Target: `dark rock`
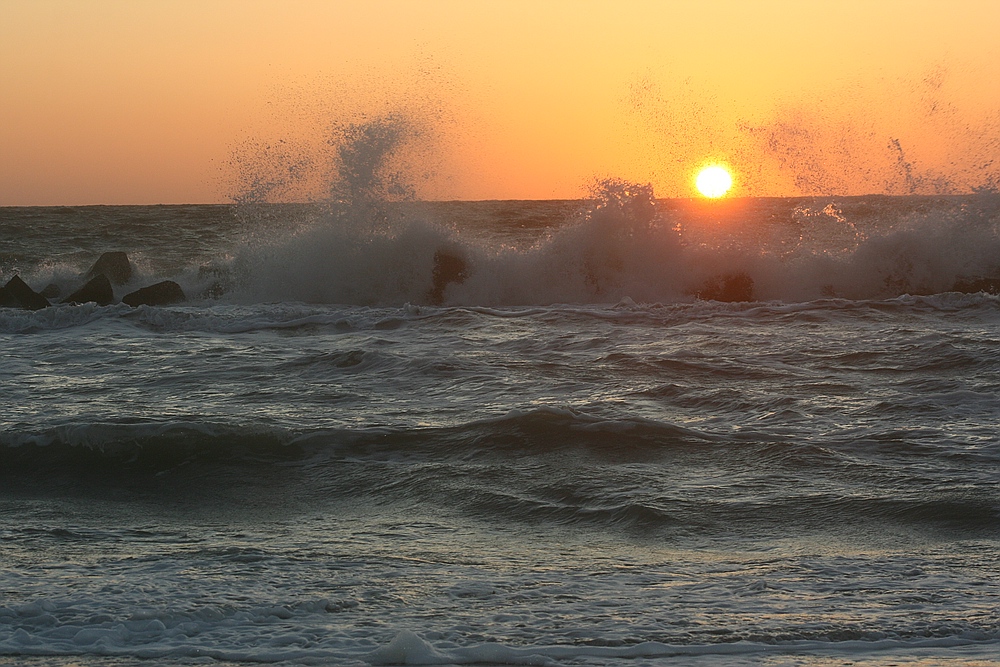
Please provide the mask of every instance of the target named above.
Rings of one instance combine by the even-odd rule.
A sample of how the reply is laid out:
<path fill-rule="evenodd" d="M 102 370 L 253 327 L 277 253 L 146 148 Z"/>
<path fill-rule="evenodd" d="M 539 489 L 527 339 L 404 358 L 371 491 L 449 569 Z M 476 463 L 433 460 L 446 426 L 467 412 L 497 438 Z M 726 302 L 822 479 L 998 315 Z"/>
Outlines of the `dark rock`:
<path fill-rule="evenodd" d="M 132 276 L 133 271 L 129 260 L 125 252 L 120 251 L 104 252 L 86 275 L 85 278 L 89 279 L 101 274 L 105 275 L 114 285 L 124 285 Z"/>
<path fill-rule="evenodd" d="M 724 302 L 746 302 L 754 300 L 753 293 L 754 282 L 750 276 L 742 271 L 737 273 L 727 274 L 711 278 L 705 282 L 701 289 L 694 292 L 695 296 L 700 299 Z"/>
<path fill-rule="evenodd" d="M 180 286 L 175 282 L 167 280 L 132 292 L 123 297 L 122 301 L 130 306 L 149 305 L 154 306 L 167 305 L 185 301 L 186 297 Z"/>
<path fill-rule="evenodd" d="M 1000 278 L 965 278 L 957 280 L 950 291 L 966 293 L 976 293 L 983 292 L 995 295 L 1000 294 Z"/>
<path fill-rule="evenodd" d="M 36 310 L 44 308 L 51 304 L 45 297 L 31 289 L 19 276 L 14 275 L 0 291 L 0 306 Z"/>
<path fill-rule="evenodd" d="M 444 291 L 448 285 L 454 283 L 461 284 L 467 279 L 467 264 L 461 257 L 447 252 L 439 250 L 434 254 L 434 265 L 432 273 L 432 288 L 428 294 L 428 300 L 434 305 L 440 305 L 443 301 Z"/>
<path fill-rule="evenodd" d="M 95 302 L 100 306 L 108 305 L 114 302 L 113 288 L 109 279 L 105 274 L 101 273 L 91 279 L 82 287 L 63 300 L 61 303 L 68 303 L 77 304 L 91 302 Z"/>
<path fill-rule="evenodd" d="M 49 299 L 56 298 L 61 294 L 61 289 L 56 283 L 50 283 L 39 293 L 43 296 Z"/>

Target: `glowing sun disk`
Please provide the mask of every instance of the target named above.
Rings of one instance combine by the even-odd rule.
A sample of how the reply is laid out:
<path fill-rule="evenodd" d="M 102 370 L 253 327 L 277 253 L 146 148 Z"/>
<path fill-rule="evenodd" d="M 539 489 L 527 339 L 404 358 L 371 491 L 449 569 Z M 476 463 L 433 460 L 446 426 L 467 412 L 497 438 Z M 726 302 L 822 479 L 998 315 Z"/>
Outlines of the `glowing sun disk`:
<path fill-rule="evenodd" d="M 713 165 L 704 168 L 698 173 L 695 183 L 697 190 L 704 196 L 710 198 L 718 198 L 724 196 L 730 189 L 732 185 L 732 177 L 725 167 L 717 165 Z"/>

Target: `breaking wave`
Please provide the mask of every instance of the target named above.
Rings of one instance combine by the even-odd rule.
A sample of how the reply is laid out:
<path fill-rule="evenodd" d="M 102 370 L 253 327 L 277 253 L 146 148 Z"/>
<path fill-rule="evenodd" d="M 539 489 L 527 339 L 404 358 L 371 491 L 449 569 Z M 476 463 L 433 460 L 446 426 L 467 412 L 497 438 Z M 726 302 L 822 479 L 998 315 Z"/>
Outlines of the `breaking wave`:
<path fill-rule="evenodd" d="M 273 150 L 256 154 L 239 170 L 242 189 L 231 208 L 181 207 L 166 212 L 140 207 L 107 210 L 71 209 L 21 213 L 4 226 L 13 244 L 0 269 L 5 279 L 18 272 L 37 290 L 52 283 L 64 294 L 71 292 L 96 255 L 83 247 L 106 248 L 111 236 L 143 239 L 130 255 L 136 270 L 131 283 L 116 288 L 116 296 L 163 278 L 175 279 L 201 306 L 216 302 L 247 305 L 290 302 L 367 306 L 433 305 L 493 307 L 562 304 L 614 304 L 627 298 L 640 303 L 679 303 L 697 300 L 801 302 L 827 298 L 878 299 L 949 292 L 1000 292 L 1000 194 L 984 190 L 966 195 L 930 195 L 735 199 L 716 202 L 657 198 L 651 186 L 608 177 L 592 184 L 588 198 L 573 202 L 420 202 L 408 182 L 405 154 L 416 131 L 401 118 L 390 116 L 339 128 L 323 158 L 298 159 Z M 66 217 L 80 218 L 82 237 L 52 248 Z M 307 204 L 282 203 L 282 198 L 301 193 L 300 180 L 322 194 Z M 54 256 L 31 256 L 49 246 Z"/>
<path fill-rule="evenodd" d="M 428 304 L 509 306 L 561 303 L 614 303 L 626 297 L 646 303 L 688 301 L 698 298 L 731 301 L 773 300 L 800 301 L 833 296 L 860 299 L 997 288 L 1000 274 L 1000 196 L 989 192 L 953 197 L 874 197 L 735 200 L 721 203 L 656 199 L 652 187 L 611 178 L 595 182 L 588 197 L 557 223 L 518 243 L 506 243 L 488 230 L 448 226 L 415 204 L 403 174 L 392 169 L 407 140 L 407 126 L 392 116 L 349 128 L 338 135 L 333 181 L 315 216 L 291 230 L 286 223 L 280 233 L 263 229 L 224 270 L 228 297 L 241 302 L 295 301 L 363 305 Z"/>

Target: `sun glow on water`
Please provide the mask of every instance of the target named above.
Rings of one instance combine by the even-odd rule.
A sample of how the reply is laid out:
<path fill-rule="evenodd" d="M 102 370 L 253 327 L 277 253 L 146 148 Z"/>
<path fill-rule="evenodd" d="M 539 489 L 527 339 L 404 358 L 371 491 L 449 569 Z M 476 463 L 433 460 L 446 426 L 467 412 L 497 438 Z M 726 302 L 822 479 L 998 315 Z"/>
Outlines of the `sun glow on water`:
<path fill-rule="evenodd" d="M 696 187 L 700 194 L 708 198 L 719 198 L 723 196 L 731 189 L 733 181 L 730 173 L 725 167 L 718 165 L 712 165 L 704 168 L 699 171 L 695 181 Z"/>

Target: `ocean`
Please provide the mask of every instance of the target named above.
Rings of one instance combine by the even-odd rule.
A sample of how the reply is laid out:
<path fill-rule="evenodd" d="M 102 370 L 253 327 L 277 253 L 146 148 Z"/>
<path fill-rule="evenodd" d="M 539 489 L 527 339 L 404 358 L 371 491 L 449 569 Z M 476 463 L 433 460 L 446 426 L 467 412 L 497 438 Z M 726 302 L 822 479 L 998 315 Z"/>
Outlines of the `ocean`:
<path fill-rule="evenodd" d="M 1000 199 L 996 194 L 657 200 L 649 187 L 610 179 L 579 201 L 428 202 L 361 195 L 302 204 L 0 208 L 0 274 L 52 295 L 53 307 L 0 310 L 0 665 L 371 664 L 678 665 L 1000 665 L 1000 296 Z M 134 272 L 114 297 L 167 278 L 180 284 L 188 300 L 164 306 L 60 302 L 104 251 L 125 251 Z"/>

